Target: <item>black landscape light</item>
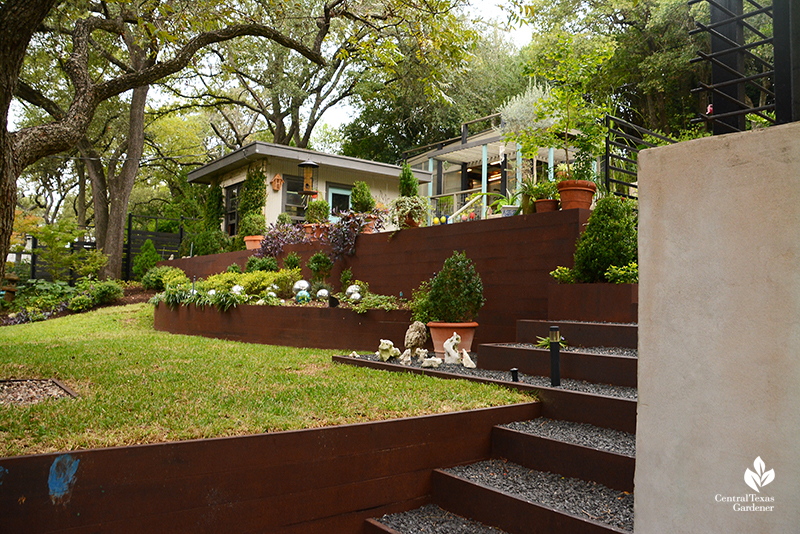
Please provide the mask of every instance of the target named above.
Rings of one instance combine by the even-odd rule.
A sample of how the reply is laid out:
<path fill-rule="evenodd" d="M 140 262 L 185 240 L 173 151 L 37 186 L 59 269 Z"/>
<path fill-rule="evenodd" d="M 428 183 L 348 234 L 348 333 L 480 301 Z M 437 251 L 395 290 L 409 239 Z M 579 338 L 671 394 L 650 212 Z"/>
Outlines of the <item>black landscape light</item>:
<path fill-rule="evenodd" d="M 519 382 L 518 372 L 518 368 L 511 368 L 510 370 L 512 383 L 513 382 Z"/>
<path fill-rule="evenodd" d="M 550 345 L 550 368 L 551 386 L 555 387 L 560 385 L 560 334 L 558 326 L 550 326 L 550 333 L 549 337 Z"/>

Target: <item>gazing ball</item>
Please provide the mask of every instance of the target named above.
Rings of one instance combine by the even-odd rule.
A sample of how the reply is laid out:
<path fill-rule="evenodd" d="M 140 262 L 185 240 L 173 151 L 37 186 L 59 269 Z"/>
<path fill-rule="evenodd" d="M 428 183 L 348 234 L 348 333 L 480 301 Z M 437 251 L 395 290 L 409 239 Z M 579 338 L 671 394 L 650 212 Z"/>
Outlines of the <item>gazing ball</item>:
<path fill-rule="evenodd" d="M 269 291 L 267 294 L 267 297 L 273 298 L 277 298 L 277 294 L 273 291 Z"/>
<path fill-rule="evenodd" d="M 466 213 L 465 213 L 461 215 L 461 218 L 462 222 L 466 222 L 468 219 L 468 217 Z"/>
<path fill-rule="evenodd" d="M 476 214 L 473 212 L 472 211 L 469 215 L 469 219 L 472 220 L 474 220 L 476 218 Z"/>
<path fill-rule="evenodd" d="M 355 292 L 350 295 L 349 300 L 352 302 L 358 302 L 360 301 L 362 297 L 360 293 L 356 292 Z"/>
<path fill-rule="evenodd" d="M 310 286 L 309 282 L 308 282 L 304 280 L 298 280 L 293 286 L 292 290 L 295 295 L 296 295 L 301 291 L 305 291 L 307 292 L 309 290 Z"/>
<path fill-rule="evenodd" d="M 352 299 L 352 295 L 360 293 L 360 288 L 357 284 L 353 284 L 346 289 L 346 295 L 348 299 Z"/>
<path fill-rule="evenodd" d="M 316 298 L 321 301 L 326 300 L 329 298 L 329 292 L 327 289 L 321 288 L 316 294 Z"/>
<path fill-rule="evenodd" d="M 434 225 L 439 225 L 440 223 L 440 219 L 438 217 L 434 217 L 433 222 Z"/>
<path fill-rule="evenodd" d="M 444 215 L 441 218 L 441 223 L 443 224 L 447 224 L 448 222 L 448 217 Z"/>
<path fill-rule="evenodd" d="M 311 299 L 311 297 L 308 291 L 304 290 L 301 290 L 297 292 L 296 297 L 296 301 L 300 304 L 304 304 L 308 303 Z"/>

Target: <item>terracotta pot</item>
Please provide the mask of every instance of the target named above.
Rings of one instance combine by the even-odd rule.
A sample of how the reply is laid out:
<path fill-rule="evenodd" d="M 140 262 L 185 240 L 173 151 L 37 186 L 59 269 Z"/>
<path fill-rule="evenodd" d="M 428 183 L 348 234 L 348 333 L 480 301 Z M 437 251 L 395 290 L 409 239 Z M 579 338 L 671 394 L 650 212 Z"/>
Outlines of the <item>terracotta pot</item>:
<path fill-rule="evenodd" d="M 247 250 L 253 250 L 261 248 L 261 243 L 264 237 L 263 235 L 252 235 L 250 236 L 245 236 L 244 240 Z"/>
<path fill-rule="evenodd" d="M 459 352 L 463 349 L 471 351 L 475 330 L 479 326 L 477 322 L 458 323 L 430 322 L 426 324 L 430 330 L 435 353 L 437 357 L 444 358 L 444 342 L 452 336 L 454 332 L 458 333 L 461 338 L 458 348 Z"/>
<path fill-rule="evenodd" d="M 535 201 L 535 207 L 536 213 L 551 212 L 558 211 L 558 207 L 559 201 L 555 199 L 539 199 Z"/>
<path fill-rule="evenodd" d="M 318 240 L 327 232 L 328 226 L 327 224 L 311 223 L 304 223 L 303 227 L 307 235 L 313 240 Z"/>
<path fill-rule="evenodd" d="M 562 210 L 577 209 L 590 209 L 593 197 L 596 190 L 596 185 L 592 182 L 584 180 L 566 180 L 557 183 L 557 187 L 560 195 Z"/>
<path fill-rule="evenodd" d="M 377 220 L 377 216 L 373 215 L 366 215 L 366 225 L 361 233 L 370 234 L 374 233 L 375 224 Z"/>
<path fill-rule="evenodd" d="M 405 227 L 410 228 L 415 228 L 419 227 L 420 222 L 414 219 L 410 216 L 406 216 L 404 223 Z"/>

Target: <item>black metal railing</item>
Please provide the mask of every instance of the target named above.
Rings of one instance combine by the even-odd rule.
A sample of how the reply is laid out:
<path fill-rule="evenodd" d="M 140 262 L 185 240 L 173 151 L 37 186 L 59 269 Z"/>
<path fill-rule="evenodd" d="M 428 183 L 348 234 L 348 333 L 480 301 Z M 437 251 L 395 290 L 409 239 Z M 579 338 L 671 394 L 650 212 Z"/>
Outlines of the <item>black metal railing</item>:
<path fill-rule="evenodd" d="M 710 54 L 700 50 L 692 62 L 707 62 L 711 69 L 711 83 L 702 83 L 692 92 L 709 94 L 707 112 L 702 113 L 693 121 L 708 123 L 715 135 L 746 130 L 748 120 L 758 120 L 767 125 L 792 122 L 800 119 L 800 27 L 800 6 L 793 0 L 776 0 L 768 3 L 751 0 L 688 0 L 689 6 L 705 2 L 709 4 L 709 23 L 696 21 L 697 28 L 689 34 L 706 33 L 710 35 Z"/>
<path fill-rule="evenodd" d="M 640 150 L 666 144 L 673 144 L 676 140 L 613 116 L 606 114 L 605 119 L 606 134 L 605 145 L 604 170 L 605 187 L 607 191 L 618 196 L 633 198 L 638 196 L 637 189 L 638 154 Z"/>

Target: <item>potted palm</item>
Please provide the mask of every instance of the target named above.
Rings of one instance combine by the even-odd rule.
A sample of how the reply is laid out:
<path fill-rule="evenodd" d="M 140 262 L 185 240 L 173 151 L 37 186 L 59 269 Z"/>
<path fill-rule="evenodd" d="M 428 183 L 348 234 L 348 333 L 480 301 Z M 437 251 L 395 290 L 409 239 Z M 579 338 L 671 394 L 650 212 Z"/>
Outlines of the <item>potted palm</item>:
<path fill-rule="evenodd" d="M 443 344 L 455 331 L 461 338 L 460 348 L 470 351 L 475 330 L 479 325 L 474 320 L 485 301 L 482 281 L 471 260 L 466 257 L 465 253 L 454 251 L 452 256 L 445 261 L 442 270 L 437 273 L 428 282 L 423 282 L 417 290 L 413 292 L 411 304 L 412 319 L 425 322 L 430 330 L 435 352 L 440 356 L 444 354 Z"/>

